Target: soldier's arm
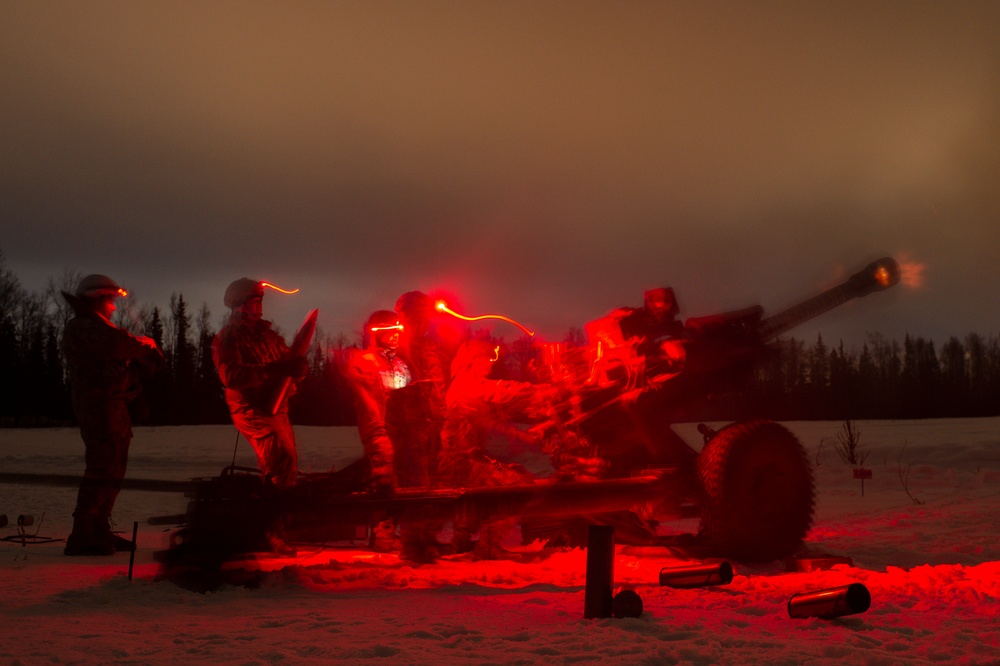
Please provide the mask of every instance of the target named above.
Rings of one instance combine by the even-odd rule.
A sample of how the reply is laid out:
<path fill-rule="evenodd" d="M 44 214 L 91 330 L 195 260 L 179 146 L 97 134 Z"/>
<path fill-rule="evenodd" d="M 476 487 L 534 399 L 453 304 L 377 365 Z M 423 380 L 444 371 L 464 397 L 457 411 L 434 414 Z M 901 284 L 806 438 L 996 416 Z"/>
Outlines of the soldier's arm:
<path fill-rule="evenodd" d="M 250 364 L 242 362 L 232 338 L 220 332 L 213 342 L 213 360 L 222 383 L 225 387 L 238 390 L 254 387 L 263 384 L 269 377 L 267 366 L 263 364 Z"/>

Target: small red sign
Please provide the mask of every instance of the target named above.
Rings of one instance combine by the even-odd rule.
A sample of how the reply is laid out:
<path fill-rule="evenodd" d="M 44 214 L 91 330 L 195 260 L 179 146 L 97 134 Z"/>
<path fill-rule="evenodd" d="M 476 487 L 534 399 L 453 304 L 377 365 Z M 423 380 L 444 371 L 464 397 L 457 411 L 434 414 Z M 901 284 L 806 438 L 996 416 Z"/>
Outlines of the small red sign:
<path fill-rule="evenodd" d="M 872 479 L 872 470 L 863 468 L 854 468 L 853 471 L 853 479 Z"/>

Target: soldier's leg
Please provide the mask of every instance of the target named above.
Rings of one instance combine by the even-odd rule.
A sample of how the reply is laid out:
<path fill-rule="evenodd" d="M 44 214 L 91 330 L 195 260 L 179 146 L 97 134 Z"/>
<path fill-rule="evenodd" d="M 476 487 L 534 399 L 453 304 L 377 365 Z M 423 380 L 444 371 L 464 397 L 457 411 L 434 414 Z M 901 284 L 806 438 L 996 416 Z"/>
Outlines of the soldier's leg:
<path fill-rule="evenodd" d="M 270 472 L 278 485 L 292 485 L 296 483 L 298 474 L 297 455 L 294 433 L 287 414 L 283 412 L 274 416 L 274 438 L 270 454 L 271 458 L 269 462 Z"/>
<path fill-rule="evenodd" d="M 85 446 L 85 471 L 79 487 L 76 504 L 73 514 L 74 521 L 72 531 L 68 538 L 64 552 L 68 555 L 107 555 L 112 554 L 117 551 L 111 542 L 95 530 L 96 523 L 101 514 L 105 489 L 110 482 L 112 470 L 114 466 L 114 442 L 102 424 L 93 424 L 81 422 L 81 433 Z"/>
<path fill-rule="evenodd" d="M 126 404 L 122 403 L 113 422 L 115 426 L 110 439 L 112 444 L 108 481 L 101 490 L 101 497 L 98 514 L 95 518 L 95 532 L 114 546 L 117 551 L 131 551 L 133 547 L 132 541 L 112 532 L 111 517 L 127 468 L 130 443 L 132 438 L 131 425 Z"/>
<path fill-rule="evenodd" d="M 272 482 L 283 485 L 293 484 L 297 476 L 297 457 L 294 441 L 294 435 L 286 413 L 281 413 L 272 417 L 262 417 L 244 413 L 233 413 L 234 424 L 251 445 L 255 453 L 262 476 Z"/>

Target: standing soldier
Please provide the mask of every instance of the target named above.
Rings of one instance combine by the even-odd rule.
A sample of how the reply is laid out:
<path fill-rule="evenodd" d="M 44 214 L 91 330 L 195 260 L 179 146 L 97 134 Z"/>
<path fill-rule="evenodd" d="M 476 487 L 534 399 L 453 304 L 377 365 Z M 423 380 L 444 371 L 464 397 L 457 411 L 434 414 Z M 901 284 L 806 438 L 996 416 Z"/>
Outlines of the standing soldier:
<path fill-rule="evenodd" d="M 140 392 L 138 371 L 143 364 L 154 369 L 162 360 L 162 354 L 151 338 L 134 336 L 109 321 L 116 308 L 115 299 L 128 294 L 115 281 L 105 275 L 93 274 L 82 279 L 73 294 L 62 292 L 76 315 L 66 325 L 61 348 L 69 368 L 73 409 L 85 446 L 85 472 L 79 488 L 72 530 L 64 550 L 66 555 L 108 555 L 133 548 L 132 542 L 112 533 L 110 517 L 126 471 L 132 431 L 128 405 Z"/>
<path fill-rule="evenodd" d="M 288 345 L 263 317 L 262 302 L 265 282 L 242 278 L 231 283 L 225 292 L 224 304 L 231 309 L 230 321 L 213 340 L 213 360 L 225 390 L 225 396 L 235 427 L 248 441 L 255 451 L 262 476 L 267 482 L 282 486 L 295 484 L 298 472 L 294 433 L 288 417 L 288 399 L 295 389 L 287 391 L 278 405 L 273 404 L 285 379 L 300 380 L 308 373 L 308 362 L 304 357 L 290 355 Z"/>
<path fill-rule="evenodd" d="M 398 434 L 388 421 L 387 412 L 390 396 L 408 385 L 411 379 L 410 368 L 396 352 L 403 327 L 394 311 L 380 310 L 371 314 L 364 325 L 363 350 L 353 350 L 347 361 L 346 373 L 351 383 L 359 433 L 364 449 L 364 457 L 351 467 L 350 479 L 363 484 L 379 493 L 392 493 L 397 485 L 395 449 L 394 440 Z M 372 526 L 372 545 L 378 550 L 389 552 L 399 547 L 394 520 L 386 519 Z"/>
<path fill-rule="evenodd" d="M 435 312 L 433 300 L 426 294 L 413 290 L 400 296 L 395 307 L 403 327 L 400 343 L 400 354 L 408 364 L 412 373 L 412 381 L 404 390 L 393 394 L 390 415 L 406 426 L 401 427 L 394 441 L 396 454 L 396 468 L 400 487 L 427 487 L 437 484 L 437 464 L 441 448 L 441 430 L 444 422 L 445 406 L 444 399 L 447 383 L 446 371 L 441 347 L 437 338 L 430 330 L 431 320 Z"/>
<path fill-rule="evenodd" d="M 394 311 L 381 310 L 371 314 L 364 326 L 364 350 L 355 350 L 348 359 L 347 372 L 353 390 L 359 433 L 363 446 L 367 468 L 360 473 L 366 482 L 378 490 L 388 491 L 396 486 L 394 433 L 390 434 L 390 428 L 387 424 L 387 406 L 392 393 L 408 385 L 411 378 L 410 368 L 396 353 L 403 327 Z"/>

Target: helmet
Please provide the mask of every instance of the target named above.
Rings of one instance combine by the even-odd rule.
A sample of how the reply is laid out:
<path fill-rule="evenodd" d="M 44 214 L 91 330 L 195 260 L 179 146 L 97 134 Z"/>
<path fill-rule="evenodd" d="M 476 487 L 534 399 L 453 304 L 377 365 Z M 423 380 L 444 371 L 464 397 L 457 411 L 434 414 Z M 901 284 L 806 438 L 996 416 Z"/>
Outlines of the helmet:
<path fill-rule="evenodd" d="M 365 333 L 372 332 L 376 329 L 390 329 L 398 326 L 402 328 L 399 322 L 399 316 L 395 311 L 381 310 L 371 314 L 365 324 Z"/>
<path fill-rule="evenodd" d="M 395 305 L 395 310 L 408 319 L 421 320 L 428 318 L 434 314 L 435 308 L 433 299 L 425 293 L 418 291 L 413 291 L 405 293 L 399 297 Z"/>
<path fill-rule="evenodd" d="M 91 274 L 81 279 L 75 291 L 75 295 L 80 298 L 94 299 L 104 297 L 111 297 L 126 296 L 127 292 L 108 276 L 97 274 Z"/>
<path fill-rule="evenodd" d="M 237 308 L 252 297 L 263 297 L 263 284 L 259 281 L 253 280 L 244 277 L 234 281 L 227 287 L 224 297 L 224 302 L 225 306 L 231 309 Z"/>
<path fill-rule="evenodd" d="M 403 328 L 399 320 L 399 316 L 395 311 L 381 310 L 371 314 L 364 324 L 363 339 L 363 345 L 367 347 L 377 340 L 376 334 L 381 331 L 391 331 L 400 332 Z"/>
<path fill-rule="evenodd" d="M 654 288 L 644 292 L 645 307 L 649 310 L 657 314 L 661 313 L 667 316 L 675 317 L 679 312 L 679 307 L 677 303 L 675 294 L 673 288 Z"/>

